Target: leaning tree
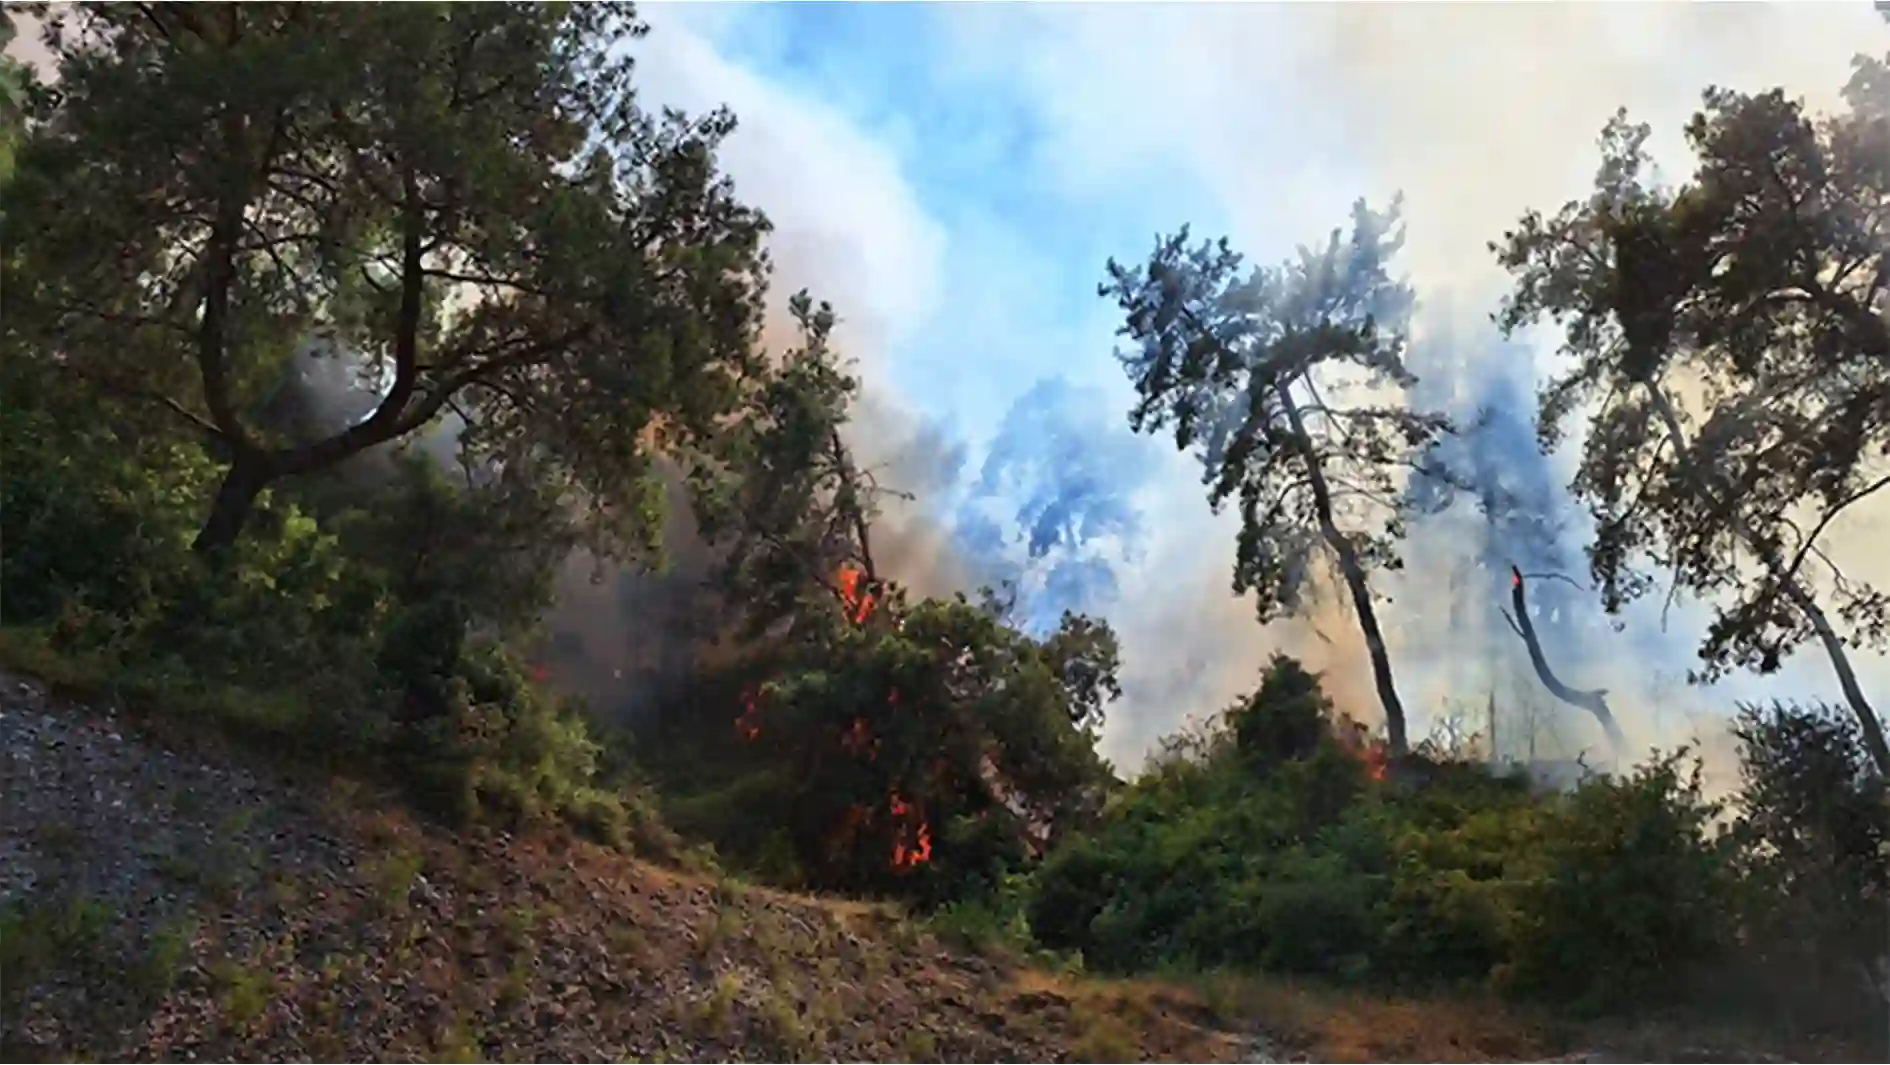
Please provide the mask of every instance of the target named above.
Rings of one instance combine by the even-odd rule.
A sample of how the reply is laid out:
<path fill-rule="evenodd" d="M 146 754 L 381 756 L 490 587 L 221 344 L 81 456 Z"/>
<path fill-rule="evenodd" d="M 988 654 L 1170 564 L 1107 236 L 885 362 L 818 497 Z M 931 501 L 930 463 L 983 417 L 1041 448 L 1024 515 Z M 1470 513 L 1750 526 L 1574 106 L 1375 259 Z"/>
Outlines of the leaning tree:
<path fill-rule="evenodd" d="M 1890 216 L 1890 66 L 1859 58 L 1842 113 L 1814 118 L 1779 90 L 1753 95 L 1711 88 L 1686 132 L 1700 165 L 1678 188 L 1661 187 L 1648 176 L 1647 128 L 1617 116 L 1602 136 L 1603 159 L 1594 193 L 1548 217 L 1532 211 L 1495 249 L 1517 280 L 1500 319 L 1512 331 L 1546 317 L 1565 326 L 1562 348 L 1572 368 L 1543 391 L 1539 431 L 1551 444 L 1577 409 L 1592 409 L 1574 488 L 1595 510 L 1599 525 L 1591 562 L 1610 612 L 1656 586 L 1655 567 L 1670 573 L 1670 596 L 1683 590 L 1715 603 L 1716 616 L 1700 648 L 1707 680 L 1738 664 L 1771 673 L 1794 648 L 1814 639 L 1825 649 L 1878 770 L 1890 773 L 1890 748 L 1848 656 L 1850 646 L 1884 646 L 1886 597 L 1844 571 L 1830 550 L 1832 524 L 1890 484 L 1890 324 L 1883 318 L 1890 285 L 1885 229 Z"/>
<path fill-rule="evenodd" d="M 236 541 L 259 494 L 272 483 L 334 466 L 453 414 L 465 422 L 460 446 L 487 467 L 537 476 L 589 511 L 603 544 L 648 535 L 657 497 L 647 463 L 654 441 L 689 441 L 714 432 L 752 364 L 766 273 L 763 217 L 738 203 L 714 156 L 734 122 L 726 113 L 652 115 L 638 106 L 627 47 L 646 30 L 629 4 L 242 5 L 8 4 L 39 17 L 57 76 L 28 88 L 25 126 L 1 228 L 6 358 L 39 360 L 74 382 L 163 413 L 173 427 L 201 438 L 227 469 L 195 544 L 209 554 Z M 372 411 L 315 440 L 285 438 L 256 416 L 292 358 L 319 342 L 360 364 Z"/>
<path fill-rule="evenodd" d="M 1115 298 L 1127 321 L 1120 331 L 1133 345 L 1117 353 L 1140 397 L 1129 417 L 1136 431 L 1153 432 L 1172 427 L 1176 446 L 1199 457 L 1212 506 L 1237 496 L 1242 523 L 1233 579 L 1235 593 L 1254 592 L 1262 623 L 1300 609 L 1317 562 L 1329 560 L 1346 590 L 1365 639 L 1393 753 L 1407 750 L 1406 723 L 1369 583 L 1372 571 L 1400 567 L 1396 546 L 1404 532 L 1399 483 L 1416 467 L 1412 456 L 1450 427 L 1443 415 L 1417 411 L 1381 394 L 1363 393 L 1349 405 L 1341 392 L 1362 385 L 1408 387 L 1415 379 L 1405 366 L 1406 328 L 1414 300 L 1409 286 L 1391 279 L 1386 266 L 1402 242 L 1397 206 L 1377 214 L 1360 202 L 1354 208 L 1349 239 L 1336 230 L 1324 249 L 1301 248 L 1298 260 L 1246 272 L 1225 239 L 1190 246 L 1187 229 L 1159 240 L 1147 266 L 1128 268 L 1111 261 L 1101 295 Z"/>

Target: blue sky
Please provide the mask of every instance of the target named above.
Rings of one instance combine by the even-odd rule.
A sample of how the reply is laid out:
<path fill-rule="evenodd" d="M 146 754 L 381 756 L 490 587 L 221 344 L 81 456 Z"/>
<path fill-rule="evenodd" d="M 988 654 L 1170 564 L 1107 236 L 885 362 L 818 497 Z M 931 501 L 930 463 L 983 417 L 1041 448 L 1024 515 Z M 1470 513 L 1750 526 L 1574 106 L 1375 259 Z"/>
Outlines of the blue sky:
<path fill-rule="evenodd" d="M 724 57 L 781 85 L 825 101 L 890 151 L 923 210 L 950 234 L 943 267 L 945 282 L 932 315 L 905 323 L 888 361 L 889 384 L 908 395 L 926 397 L 925 410 L 976 439 L 990 434 L 1009 403 L 1039 376 L 1059 375 L 1120 390 L 1119 374 L 1111 359 L 1106 309 L 1094 292 L 1107 258 L 1142 252 L 1155 233 L 1191 217 L 1210 227 L 1219 220 L 1205 189 L 1182 169 L 1151 167 L 1139 180 L 1162 194 L 1112 196 L 1101 202 L 1069 196 L 1045 171 L 1042 156 L 1051 143 L 1044 116 L 1005 79 L 965 69 L 940 41 L 954 33 L 945 8 L 926 4 L 811 3 L 733 6 L 734 14 L 719 11 L 711 32 Z"/>
<path fill-rule="evenodd" d="M 1324 4 L 655 4 L 644 9 L 656 30 L 639 54 L 650 98 L 696 110 L 726 102 L 743 120 L 723 159 L 745 195 L 773 216 L 780 292 L 805 285 L 834 301 L 848 324 L 840 339 L 860 362 L 875 398 L 964 448 L 973 475 L 1013 403 L 1046 378 L 1063 376 L 1095 411 L 1089 432 L 1126 433 L 1127 386 L 1111 357 L 1114 309 L 1094 294 L 1106 259 L 1141 260 L 1156 233 L 1190 222 L 1198 235 L 1228 234 L 1252 259 L 1275 261 L 1341 222 L 1352 199 L 1406 193 L 1409 240 L 1401 264 L 1419 290 L 1418 336 L 1450 339 L 1439 372 L 1467 389 L 1497 367 L 1487 317 L 1504 282 L 1484 246 L 1529 207 L 1551 208 L 1584 192 L 1595 165 L 1594 135 L 1619 105 L 1656 127 L 1655 149 L 1677 170 L 1687 165 L 1677 131 L 1708 84 L 1786 88 L 1826 104 L 1846 79 L 1850 54 L 1886 37 L 1869 5 L 1328 5 Z M 1147 549 L 1117 568 L 1122 600 L 1110 615 L 1124 638 L 1133 695 L 1116 714 L 1104 749 L 1120 760 L 1248 685 L 1267 652 L 1287 648 L 1327 669 L 1342 705 L 1371 703 L 1349 619 L 1333 612 L 1262 633 L 1227 589 L 1233 529 L 1209 515 L 1193 471 L 1160 439 L 1106 448 L 1148 521 Z M 1389 626 L 1399 628 L 1407 604 L 1438 596 L 1423 567 L 1387 588 Z M 1653 717 L 1689 699 L 1622 677 L 1614 691 L 1637 686 Z M 1414 538 L 1411 554 L 1449 552 L 1448 529 Z M 1416 677 L 1400 680 L 1420 716 L 1435 695 Z M 1669 637 L 1683 649 L 1697 629 Z M 866 452 L 898 442 L 864 439 Z M 1534 374 L 1549 365 L 1536 345 Z M 935 499 L 933 518 L 955 505 Z"/>

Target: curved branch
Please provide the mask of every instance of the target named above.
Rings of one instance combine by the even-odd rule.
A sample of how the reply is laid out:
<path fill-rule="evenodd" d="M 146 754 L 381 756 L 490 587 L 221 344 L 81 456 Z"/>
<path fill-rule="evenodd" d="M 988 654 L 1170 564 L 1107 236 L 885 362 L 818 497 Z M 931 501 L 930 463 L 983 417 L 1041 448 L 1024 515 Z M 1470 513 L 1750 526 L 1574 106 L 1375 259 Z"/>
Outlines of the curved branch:
<path fill-rule="evenodd" d="M 1599 721 L 1617 758 L 1626 753 L 1626 740 L 1605 699 L 1605 690 L 1578 690 L 1570 688 L 1556 677 L 1549 665 L 1526 608 L 1525 575 L 1512 564 L 1512 583 L 1511 604 L 1515 613 L 1514 617 L 1505 616 L 1526 645 L 1533 668 L 1544 685 L 1558 700 L 1589 712 Z"/>

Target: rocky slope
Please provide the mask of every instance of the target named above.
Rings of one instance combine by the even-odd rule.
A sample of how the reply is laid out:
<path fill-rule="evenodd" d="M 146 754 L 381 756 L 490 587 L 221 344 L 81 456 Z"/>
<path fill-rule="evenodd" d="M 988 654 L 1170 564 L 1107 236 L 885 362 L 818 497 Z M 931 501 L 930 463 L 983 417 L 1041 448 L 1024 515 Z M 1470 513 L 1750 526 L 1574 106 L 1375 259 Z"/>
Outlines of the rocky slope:
<path fill-rule="evenodd" d="M 1351 996 L 1254 981 L 1199 989 L 1054 976 L 947 947 L 886 908 L 796 896 L 658 867 L 570 838 L 451 832 L 412 819 L 374 788 L 278 766 L 95 699 L 56 698 L 39 682 L 0 670 L 0 1058 L 7 1060 L 286 1060 L 1475 1061 L 1538 1061 L 1594 1035 L 1532 1025 L 1486 1004 Z M 1694 1049 L 1660 1033 L 1566 1060 L 1768 1060 L 1753 1048 Z"/>
<path fill-rule="evenodd" d="M 0 1012 L 0 1044 L 14 1057 L 225 1060 L 1120 1060 L 1137 1057 L 1231 1061 L 1265 1056 L 1254 1037 L 1214 1029 L 1198 1005 L 1155 989 L 1067 984 L 944 948 L 911 925 L 874 908 L 799 898 L 658 869 L 574 840 L 448 834 L 392 812 L 357 786 L 297 779 L 218 753 L 137 733 L 121 715 L 52 698 L 31 680 L 0 674 Z"/>

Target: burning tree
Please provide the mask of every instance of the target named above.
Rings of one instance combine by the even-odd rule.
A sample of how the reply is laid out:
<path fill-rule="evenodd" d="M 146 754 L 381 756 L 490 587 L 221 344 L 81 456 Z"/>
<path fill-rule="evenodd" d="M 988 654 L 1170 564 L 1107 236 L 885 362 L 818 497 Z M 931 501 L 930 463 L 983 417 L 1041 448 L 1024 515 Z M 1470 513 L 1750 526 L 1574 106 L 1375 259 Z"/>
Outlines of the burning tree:
<path fill-rule="evenodd" d="M 830 345 L 833 313 L 802 295 L 792 302 L 805 342 L 775 366 L 751 378 L 745 416 L 728 423 L 693 475 L 702 527 L 721 547 L 718 583 L 743 616 L 758 675 L 729 712 L 735 737 L 755 762 L 776 768 L 784 790 L 774 797 L 804 871 L 825 886 L 895 889 L 910 893 L 943 877 L 966 875 L 1022 852 L 1047 831 L 1096 806 L 1109 775 L 1094 748 L 1103 706 L 1117 694 L 1118 643 L 1107 624 L 1074 614 L 1040 641 L 1003 622 L 995 611 L 961 597 L 910 603 L 901 588 L 876 570 L 871 522 L 885 490 L 854 458 L 843 433 L 857 382 L 842 369 Z"/>
<path fill-rule="evenodd" d="M 1469 563 L 1481 579 L 1471 579 L 1468 592 L 1521 639 L 1536 681 L 1560 702 L 1587 712 L 1599 723 L 1616 758 L 1625 754 L 1625 740 L 1602 691 L 1571 688 L 1555 673 L 1542 629 L 1547 629 L 1563 667 L 1584 663 L 1583 646 L 1572 622 L 1574 581 L 1562 577 L 1567 564 L 1563 543 L 1566 523 L 1559 519 L 1564 505 L 1526 417 L 1517 412 L 1519 390 L 1508 375 L 1496 374 L 1478 386 L 1479 407 L 1473 420 L 1458 433 L 1435 441 L 1424 459 L 1435 475 L 1414 479 L 1407 497 L 1415 512 L 1441 514 L 1460 499 L 1469 498 L 1481 513 L 1481 547 Z M 1497 758 L 1495 708 L 1497 670 L 1493 662 L 1489 678 L 1487 724 L 1491 758 Z M 1536 585 L 1537 610 L 1530 611 L 1526 576 L 1513 560 L 1521 559 L 1540 575 L 1564 579 Z M 1460 641 L 1453 623 L 1452 645 Z"/>
<path fill-rule="evenodd" d="M 1126 268 L 1111 260 L 1101 294 L 1115 299 L 1128 320 L 1122 331 L 1136 346 L 1118 355 L 1141 397 L 1129 416 L 1137 431 L 1154 432 L 1172 425 L 1177 448 L 1198 454 L 1214 507 L 1237 495 L 1243 523 L 1233 581 L 1236 593 L 1254 592 L 1262 623 L 1299 608 L 1316 559 L 1329 559 L 1346 590 L 1365 639 L 1394 754 L 1407 751 L 1406 724 L 1369 583 L 1371 571 L 1401 566 L 1395 546 L 1405 531 L 1397 494 L 1413 454 L 1449 428 L 1446 418 L 1367 396 L 1355 405 L 1340 405 L 1341 389 L 1361 385 L 1407 387 L 1415 380 L 1404 364 L 1405 333 L 1414 295 L 1387 274 L 1387 262 L 1401 244 L 1397 205 L 1381 215 L 1357 204 L 1349 240 L 1336 229 L 1324 250 L 1302 249 L 1298 260 L 1241 275 L 1242 258 L 1224 240 L 1188 246 L 1188 229 L 1159 240 L 1146 268 Z"/>
<path fill-rule="evenodd" d="M 743 379 L 740 411 L 696 457 L 689 481 L 700 532 L 720 550 L 714 583 L 743 618 L 743 636 L 755 638 L 806 613 L 810 597 L 832 603 L 884 592 L 871 553 L 870 525 L 882 491 L 870 472 L 856 464 L 842 436 L 858 385 L 830 345 L 836 318 L 831 306 L 799 293 L 790 299 L 790 311 L 801 330 L 801 345 Z"/>
<path fill-rule="evenodd" d="M 1709 680 L 1736 663 L 1771 673 L 1796 646 L 1814 639 L 1824 648 L 1878 770 L 1890 774 L 1890 747 L 1850 663 L 1847 642 L 1881 646 L 1888 630 L 1885 595 L 1845 574 L 1828 550 L 1832 524 L 1890 484 L 1890 327 L 1883 315 L 1890 284 L 1881 210 L 1890 182 L 1881 160 L 1890 143 L 1890 65 L 1862 58 L 1846 91 L 1849 111 L 1815 121 L 1777 90 L 1754 96 L 1713 88 L 1686 131 L 1701 164 L 1691 180 L 1675 189 L 1648 180 L 1647 128 L 1617 116 L 1602 135 L 1603 160 L 1593 195 L 1548 217 L 1531 211 L 1495 250 L 1518 280 L 1502 319 L 1511 331 L 1546 317 L 1566 325 L 1563 348 L 1575 366 L 1543 391 L 1540 433 L 1551 444 L 1576 408 L 1595 404 L 1575 486 L 1600 519 L 1591 564 L 1611 613 L 1655 586 L 1643 559 L 1671 572 L 1671 588 L 1720 602 L 1699 652 Z M 1819 597 L 1829 597 L 1850 633 L 1841 633 Z"/>
<path fill-rule="evenodd" d="M 1095 731 L 1078 725 L 1085 706 L 1099 704 L 1114 681 L 1114 643 L 1093 644 L 1079 666 L 1063 654 L 1066 646 L 1034 640 L 963 598 L 834 611 L 818 637 L 799 647 L 780 676 L 762 686 L 741 719 L 752 742 L 768 746 L 802 783 L 793 797 L 792 830 L 804 864 L 824 883 L 853 886 L 894 886 L 919 866 L 937 860 L 946 876 L 976 875 L 993 863 L 1023 858 L 1020 846 L 1041 845 L 1047 832 L 1095 809 L 1108 775 L 1094 749 Z"/>

